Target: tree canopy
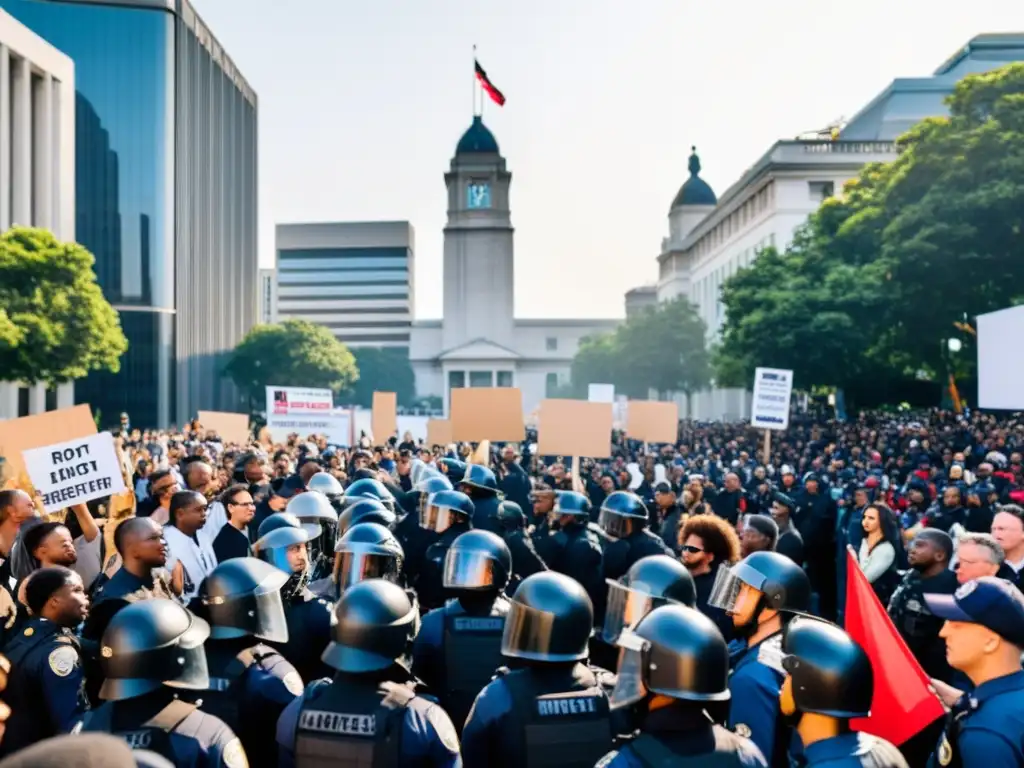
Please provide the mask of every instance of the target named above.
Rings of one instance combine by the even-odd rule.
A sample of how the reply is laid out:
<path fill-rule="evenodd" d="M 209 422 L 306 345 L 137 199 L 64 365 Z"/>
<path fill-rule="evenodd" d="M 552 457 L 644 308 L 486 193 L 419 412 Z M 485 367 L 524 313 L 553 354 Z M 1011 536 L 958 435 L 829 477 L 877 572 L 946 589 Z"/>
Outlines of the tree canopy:
<path fill-rule="evenodd" d="M 415 378 L 409 358 L 408 349 L 403 347 L 359 347 L 352 350 L 359 376 L 352 391 L 351 400 L 353 404 L 368 408 L 372 406 L 373 391 L 391 391 L 396 393 L 398 404 L 402 406 L 412 406 L 416 403 Z"/>
<path fill-rule="evenodd" d="M 263 324 L 253 327 L 235 349 L 225 369 L 225 374 L 253 400 L 261 403 L 268 385 L 327 388 L 339 392 L 348 391 L 359 377 L 352 352 L 325 327 L 301 319 L 289 319 L 277 324 Z"/>
<path fill-rule="evenodd" d="M 93 255 L 79 244 L 60 242 L 49 230 L 15 227 L 0 236 L 0 379 L 54 385 L 84 376 L 93 371 L 119 372 L 121 357 L 128 347 L 117 313 L 105 299 L 96 280 Z"/>
<path fill-rule="evenodd" d="M 843 196 L 827 200 L 798 233 L 784 253 L 765 250 L 753 264 L 726 281 L 721 294 L 727 315 L 715 357 L 716 378 L 721 384 L 749 386 L 756 365 L 793 368 L 797 387 L 832 386 L 854 388 L 866 379 L 898 381 L 922 374 L 940 380 L 947 366 L 944 340 L 959 335 L 953 324 L 1017 303 L 1024 297 L 1024 95 L 1024 64 L 1013 64 L 985 74 L 971 75 L 959 82 L 948 99 L 949 117 L 926 119 L 898 139 L 898 157 L 886 164 L 869 164 L 845 186 Z M 972 364 L 973 348 L 966 347 L 956 360 L 961 371 Z"/>
<path fill-rule="evenodd" d="M 652 388 L 661 394 L 672 392 L 693 393 L 707 386 L 711 376 L 710 356 L 705 345 L 706 327 L 692 303 L 682 297 L 646 309 L 629 318 L 613 332 L 583 339 L 573 361 L 571 370 L 572 394 L 584 397 L 589 383 L 609 383 L 615 385 L 617 393 L 644 399 Z"/>

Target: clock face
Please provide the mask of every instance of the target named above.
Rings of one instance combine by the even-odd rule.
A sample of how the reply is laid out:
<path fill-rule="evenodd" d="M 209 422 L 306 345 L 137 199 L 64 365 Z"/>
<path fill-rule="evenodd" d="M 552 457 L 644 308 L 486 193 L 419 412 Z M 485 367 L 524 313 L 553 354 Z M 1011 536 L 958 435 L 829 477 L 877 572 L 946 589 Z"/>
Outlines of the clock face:
<path fill-rule="evenodd" d="M 485 183 L 476 183 L 474 182 L 467 185 L 467 207 L 471 209 L 487 209 L 491 207 L 491 196 L 489 184 Z"/>

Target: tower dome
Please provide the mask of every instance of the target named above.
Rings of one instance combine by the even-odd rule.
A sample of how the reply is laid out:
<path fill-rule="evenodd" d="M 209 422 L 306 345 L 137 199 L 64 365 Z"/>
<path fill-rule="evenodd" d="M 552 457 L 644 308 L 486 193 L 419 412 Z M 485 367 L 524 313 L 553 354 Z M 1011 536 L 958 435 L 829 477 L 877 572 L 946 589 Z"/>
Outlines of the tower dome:
<path fill-rule="evenodd" d="M 471 125 L 462 136 L 457 145 L 456 155 L 479 153 L 488 153 L 499 154 L 499 148 L 493 133 L 483 124 L 481 116 L 475 115 Z"/>
<path fill-rule="evenodd" d="M 717 204 L 717 198 L 711 187 L 699 176 L 701 165 L 695 146 L 691 147 L 692 153 L 689 158 L 688 165 L 690 175 L 679 190 L 672 203 L 671 209 L 683 206 L 713 206 Z"/>

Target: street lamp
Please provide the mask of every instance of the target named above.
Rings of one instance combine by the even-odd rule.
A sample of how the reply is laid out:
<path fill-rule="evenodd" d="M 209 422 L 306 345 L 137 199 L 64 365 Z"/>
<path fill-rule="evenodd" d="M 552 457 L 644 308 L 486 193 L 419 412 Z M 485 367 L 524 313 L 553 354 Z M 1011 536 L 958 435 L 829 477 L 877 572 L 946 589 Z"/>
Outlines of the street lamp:
<path fill-rule="evenodd" d="M 947 341 L 947 347 L 950 353 L 958 353 L 962 348 L 962 343 L 960 339 L 956 338 L 949 338 Z"/>

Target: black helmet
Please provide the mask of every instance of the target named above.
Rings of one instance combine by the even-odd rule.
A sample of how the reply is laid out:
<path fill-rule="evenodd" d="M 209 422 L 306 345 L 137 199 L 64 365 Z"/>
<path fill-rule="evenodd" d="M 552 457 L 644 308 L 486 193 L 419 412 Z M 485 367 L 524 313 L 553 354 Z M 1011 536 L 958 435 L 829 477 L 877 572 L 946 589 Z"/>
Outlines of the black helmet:
<path fill-rule="evenodd" d="M 472 530 L 461 534 L 452 543 L 445 556 L 443 579 L 443 588 L 464 591 L 488 591 L 499 592 L 507 586 L 512 572 L 512 558 L 510 550 L 502 538 L 493 533 L 483 530 Z"/>
<path fill-rule="evenodd" d="M 463 478 L 467 469 L 467 465 L 460 460 L 444 458 L 438 462 L 442 470 L 452 483 L 459 483 Z"/>
<path fill-rule="evenodd" d="M 369 498 L 376 499 L 393 512 L 395 508 L 395 499 L 390 490 L 378 480 L 371 478 L 361 478 L 353 482 L 346 490 L 346 498 L 350 503 L 362 498 Z"/>
<path fill-rule="evenodd" d="M 102 699 L 115 701 L 135 698 L 164 686 L 194 690 L 203 690 L 209 687 L 209 675 L 203 642 L 210 636 L 210 626 L 173 600 L 154 598 L 126 605 L 113 616 L 102 636 L 100 652 L 100 663 L 104 678 L 99 694 Z"/>
<path fill-rule="evenodd" d="M 634 629 L 624 631 L 616 643 L 622 648 L 616 683 L 609 701 L 616 707 L 632 704 L 651 694 L 657 694 L 684 701 L 709 702 L 729 700 L 729 648 L 715 623 L 695 609 L 681 605 L 665 605 L 655 609 L 641 619 Z"/>
<path fill-rule="evenodd" d="M 667 603 L 681 604 L 693 608 L 696 604 L 696 589 L 692 576 L 683 564 L 668 555 L 651 555 L 636 561 L 618 581 L 608 580 L 608 597 L 602 636 L 606 643 L 614 644 L 622 631 L 634 625 L 654 608 Z"/>
<path fill-rule="evenodd" d="M 515 502 L 505 499 L 499 505 L 497 519 L 503 529 L 509 531 L 514 531 L 522 529 L 526 526 L 527 520 L 526 516 L 519 504 Z"/>
<path fill-rule="evenodd" d="M 342 594 L 335 608 L 336 622 L 333 627 L 333 640 L 323 652 L 321 659 L 334 669 L 349 673 L 368 673 L 386 669 L 407 654 L 418 630 L 418 612 L 405 590 L 393 583 L 380 579 L 372 579 L 356 584 Z"/>
<path fill-rule="evenodd" d="M 281 589 L 288 580 L 288 575 L 269 563 L 252 557 L 242 557 L 227 560 L 218 565 L 206 578 L 200 588 L 200 595 L 205 614 L 211 626 L 211 638 L 226 639 L 253 637 L 272 642 L 287 643 L 288 631 L 281 593 Z"/>
<path fill-rule="evenodd" d="M 397 522 L 396 514 L 377 499 L 367 497 L 358 499 L 353 503 L 349 504 L 339 518 L 338 525 L 338 535 L 342 536 L 352 527 L 357 524 L 367 522 L 376 523 L 392 530 Z"/>
<path fill-rule="evenodd" d="M 593 605 L 587 593 L 579 583 L 570 577 L 554 571 L 545 571 L 531 575 L 522 581 L 511 600 L 511 605 L 504 627 L 501 654 L 508 657 L 541 662 L 568 662 L 586 659 L 588 655 L 588 642 L 593 628 Z"/>
<path fill-rule="evenodd" d="M 311 476 L 307 484 L 308 491 L 315 491 L 320 493 L 327 497 L 332 502 L 339 500 L 345 496 L 345 490 L 341 484 L 334 476 L 329 473 L 324 471 L 320 471 Z"/>
<path fill-rule="evenodd" d="M 797 618 L 790 622 L 784 630 L 782 648 L 784 655 L 782 663 L 790 677 L 793 702 L 798 712 L 819 714 L 844 719 L 869 716 L 873 695 L 873 671 L 870 660 L 860 646 L 843 629 L 824 621 L 808 618 Z"/>
<path fill-rule="evenodd" d="M 756 625 L 757 618 L 764 609 L 790 613 L 806 613 L 810 611 L 811 590 L 808 578 L 803 569 L 787 556 L 774 552 L 762 551 L 751 554 L 733 566 L 720 565 L 708 604 L 731 613 L 735 611 L 736 603 L 743 583 L 763 594 L 760 604 L 753 614 L 752 623 Z"/>
<path fill-rule="evenodd" d="M 361 522 L 350 527 L 339 540 L 335 548 L 336 559 L 335 572 L 335 581 L 340 593 L 344 591 L 362 580 L 383 578 L 396 583 L 402 567 L 404 554 L 401 546 L 392 533 L 385 526 L 371 522 Z"/>
<path fill-rule="evenodd" d="M 468 486 L 471 490 L 482 492 L 481 496 L 492 495 L 497 495 L 499 491 L 496 477 L 491 469 L 485 466 L 478 464 L 471 464 L 466 466 L 465 472 L 462 478 L 459 482 L 459 486 Z"/>
<path fill-rule="evenodd" d="M 573 491 L 558 491 L 556 495 L 553 513 L 558 516 L 564 515 L 568 515 L 585 520 L 589 520 L 592 505 L 588 497 L 584 494 Z"/>
<path fill-rule="evenodd" d="M 258 558 L 269 563 L 287 574 L 291 575 L 292 569 L 287 558 L 287 549 L 294 545 L 307 543 L 313 538 L 310 530 L 293 515 L 285 512 L 269 515 L 260 525 L 258 531 L 258 538 L 254 545 L 254 550 Z M 319 526 L 317 526 L 317 535 L 319 535 Z"/>
<path fill-rule="evenodd" d="M 432 494 L 421 511 L 420 520 L 421 527 L 438 533 L 442 533 L 455 523 L 471 520 L 475 511 L 475 506 L 469 497 L 463 492 L 452 490 L 443 490 Z"/>
<path fill-rule="evenodd" d="M 639 497 L 628 491 L 614 491 L 605 498 L 600 509 L 599 524 L 609 536 L 618 539 L 627 537 L 636 530 L 646 526 L 648 519 L 648 511 L 643 502 Z"/>

